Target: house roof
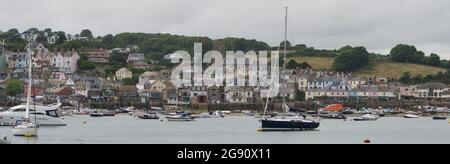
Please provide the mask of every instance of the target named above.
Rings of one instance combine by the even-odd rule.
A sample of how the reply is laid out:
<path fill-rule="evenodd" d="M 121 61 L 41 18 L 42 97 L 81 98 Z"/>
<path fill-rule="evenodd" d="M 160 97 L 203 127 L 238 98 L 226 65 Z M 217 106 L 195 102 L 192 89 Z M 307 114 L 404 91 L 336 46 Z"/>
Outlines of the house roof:
<path fill-rule="evenodd" d="M 438 82 L 430 82 L 432 83 L 427 83 L 419 86 L 418 89 L 430 89 L 428 88 L 440 89 L 449 88 L 446 84 Z"/>

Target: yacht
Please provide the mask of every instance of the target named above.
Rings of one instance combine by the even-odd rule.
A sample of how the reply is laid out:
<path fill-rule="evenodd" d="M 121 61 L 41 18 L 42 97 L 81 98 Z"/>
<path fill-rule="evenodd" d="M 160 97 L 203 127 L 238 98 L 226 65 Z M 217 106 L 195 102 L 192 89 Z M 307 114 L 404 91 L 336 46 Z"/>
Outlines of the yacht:
<path fill-rule="evenodd" d="M 30 119 L 32 120 L 36 120 L 36 124 L 39 126 L 66 126 L 66 123 L 61 119 L 61 115 L 58 109 L 61 105 L 61 103 L 46 106 L 40 105 L 36 105 L 35 109 L 31 108 L 30 111 Z M 18 120 L 22 120 L 26 112 L 26 105 L 20 105 L 12 107 L 10 109 L 4 112 L 0 113 L 0 126 L 10 126 L 15 125 Z"/>
<path fill-rule="evenodd" d="M 265 118 L 267 109 L 267 104 L 269 103 L 268 98 L 266 103 L 262 120 L 260 120 L 261 124 L 261 128 L 257 130 L 260 131 L 296 131 L 313 130 L 319 127 L 320 123 L 320 119 L 319 117 L 315 118 L 308 118 L 305 116 L 296 116 L 292 117 L 290 116 L 286 116 L 286 113 L 289 112 L 289 108 L 286 104 L 285 96 L 283 95 L 283 107 L 285 114 L 285 116 L 278 117 L 272 118 Z M 284 43 L 287 43 L 287 13 L 288 8 L 286 6 L 285 33 L 285 41 Z M 284 44 L 284 58 L 282 59 L 286 59 L 286 53 L 287 49 L 286 44 Z M 285 61 L 283 65 L 284 66 L 284 70 L 286 70 L 286 61 L 284 60 Z M 270 87 L 269 90 L 269 94 L 270 96 L 271 89 Z"/>

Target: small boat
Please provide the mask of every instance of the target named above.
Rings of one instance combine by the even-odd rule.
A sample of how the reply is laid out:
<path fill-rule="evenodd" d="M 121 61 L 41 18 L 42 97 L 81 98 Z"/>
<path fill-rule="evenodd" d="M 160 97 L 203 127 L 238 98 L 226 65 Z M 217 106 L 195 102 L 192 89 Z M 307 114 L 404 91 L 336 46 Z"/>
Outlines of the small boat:
<path fill-rule="evenodd" d="M 152 110 L 161 111 L 164 109 L 161 107 L 151 107 Z"/>
<path fill-rule="evenodd" d="M 101 114 L 105 117 L 113 117 L 117 114 L 114 112 L 109 112 Z"/>
<path fill-rule="evenodd" d="M 159 119 L 159 116 L 155 114 L 142 114 L 144 115 L 139 115 L 138 118 L 143 119 L 155 119 L 153 120 Z"/>
<path fill-rule="evenodd" d="M 349 110 L 345 110 L 341 113 L 348 115 L 354 114 L 354 111 Z"/>
<path fill-rule="evenodd" d="M 319 118 L 320 117 L 324 119 L 347 119 L 347 117 L 340 113 L 330 113 L 326 114 L 319 114 Z"/>
<path fill-rule="evenodd" d="M 126 113 L 129 113 L 135 111 L 135 107 L 131 106 L 132 107 L 128 107 L 124 109 L 120 109 Z"/>
<path fill-rule="evenodd" d="M 103 117 L 104 115 L 104 114 L 96 112 L 95 112 L 88 114 L 92 117 Z"/>
<path fill-rule="evenodd" d="M 169 121 L 175 121 L 179 122 L 188 121 L 195 121 L 194 118 L 193 118 L 187 115 L 189 114 L 185 113 L 177 113 L 176 115 L 166 116 L 166 119 Z"/>
<path fill-rule="evenodd" d="M 433 120 L 447 120 L 447 117 L 440 116 L 437 116 L 433 117 Z"/>
<path fill-rule="evenodd" d="M 374 121 L 378 120 L 379 116 L 371 114 L 366 114 L 360 117 L 354 118 L 353 121 Z"/>
<path fill-rule="evenodd" d="M 419 116 L 417 115 L 411 114 L 407 114 L 403 117 L 406 118 L 419 118 Z"/>

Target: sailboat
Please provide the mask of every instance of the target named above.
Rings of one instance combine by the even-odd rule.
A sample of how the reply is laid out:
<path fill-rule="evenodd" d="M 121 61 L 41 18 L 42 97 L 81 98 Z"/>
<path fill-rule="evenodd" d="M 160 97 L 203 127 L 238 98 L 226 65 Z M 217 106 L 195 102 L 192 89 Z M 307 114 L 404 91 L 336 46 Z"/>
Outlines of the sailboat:
<path fill-rule="evenodd" d="M 27 94 L 26 106 L 26 110 L 24 118 L 22 120 L 18 120 L 13 128 L 13 135 L 16 136 L 34 137 L 38 135 L 38 127 L 36 124 L 32 123 L 30 117 L 29 118 L 30 108 L 31 98 L 32 90 L 31 92 L 32 86 L 32 58 L 31 45 L 31 41 L 30 41 L 27 47 L 27 51 L 30 59 L 29 62 L 28 76 L 29 80 Z"/>
<path fill-rule="evenodd" d="M 261 128 L 257 130 L 260 131 L 296 131 L 313 130 L 319 127 L 320 123 L 320 118 L 316 118 L 314 119 L 308 118 L 305 116 L 296 116 L 292 117 L 284 116 L 277 118 L 267 118 L 265 117 L 269 101 L 269 97 L 268 95 L 267 98 L 266 104 L 264 110 L 264 114 L 262 120 L 260 120 L 261 124 Z M 284 70 L 286 70 L 286 62 L 285 57 L 286 59 L 287 43 L 287 17 L 288 9 L 286 6 L 285 28 L 285 32 L 284 53 Z M 284 95 L 283 96 L 283 104 L 282 108 L 286 114 L 290 108 L 286 105 L 286 99 Z M 270 94 L 271 90 L 271 86 L 269 89 L 269 96 Z M 283 78 L 283 83 L 284 85 L 285 81 Z"/>

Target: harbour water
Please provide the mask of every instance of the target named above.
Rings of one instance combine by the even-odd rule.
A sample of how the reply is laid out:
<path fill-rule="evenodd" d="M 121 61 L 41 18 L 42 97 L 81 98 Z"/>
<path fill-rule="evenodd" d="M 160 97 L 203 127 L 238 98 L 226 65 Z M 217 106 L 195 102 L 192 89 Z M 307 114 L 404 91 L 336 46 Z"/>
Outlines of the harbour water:
<path fill-rule="evenodd" d="M 442 143 L 450 144 L 450 124 L 446 121 L 437 121 L 427 117 L 416 119 L 408 119 L 395 117 L 387 118 L 381 118 L 377 121 L 360 122 L 337 120 L 322 120 L 321 124 L 318 130 L 314 131 L 292 132 L 256 132 L 259 125 L 258 119 L 253 117 L 233 116 L 217 119 L 198 119 L 193 122 L 171 122 L 156 120 L 142 120 L 123 114 L 112 117 L 94 118 L 87 116 L 64 117 L 68 126 L 62 127 L 40 127 L 39 138 L 32 138 L 16 137 L 12 136 L 12 127 L 0 127 L 0 136 L 6 135 L 11 143 L 16 144 L 129 144 L 242 144 L 361 144 L 365 139 L 369 139 L 375 144 L 394 144 L 398 143 L 403 144 L 426 144 L 431 143 L 444 144 Z"/>

